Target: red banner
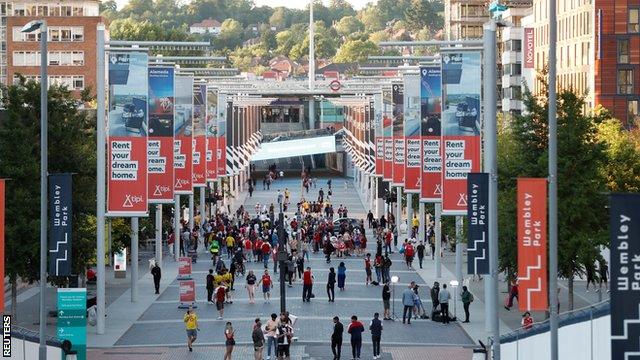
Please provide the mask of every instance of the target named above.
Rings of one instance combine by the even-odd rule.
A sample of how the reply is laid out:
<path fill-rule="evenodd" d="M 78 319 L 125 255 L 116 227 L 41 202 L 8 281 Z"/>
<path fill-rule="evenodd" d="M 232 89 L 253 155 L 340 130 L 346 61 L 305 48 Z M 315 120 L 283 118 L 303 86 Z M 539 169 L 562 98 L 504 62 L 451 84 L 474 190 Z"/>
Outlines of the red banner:
<path fill-rule="evenodd" d="M 174 130 L 174 67 L 151 67 L 149 71 L 149 132 L 147 153 L 148 167 L 148 189 L 149 203 L 171 203 L 174 199 L 174 163 L 173 152 Z"/>
<path fill-rule="evenodd" d="M 192 183 L 193 187 L 206 187 L 207 163 L 205 158 L 207 149 L 206 132 L 206 99 L 207 93 L 205 84 L 199 84 L 194 87 L 193 100 L 193 131 L 194 135 L 193 146 L 193 164 Z"/>
<path fill-rule="evenodd" d="M 382 129 L 383 151 L 384 156 L 383 173 L 383 180 L 386 181 L 391 182 L 393 178 L 393 140 L 392 135 L 393 135 L 392 100 L 392 93 L 391 89 L 384 88 L 382 94 L 383 109 L 382 112 Z"/>
<path fill-rule="evenodd" d="M 405 166 L 405 150 L 404 127 L 404 110 L 403 106 L 404 88 L 403 84 L 399 84 L 395 83 L 392 88 L 393 112 L 393 180 L 392 182 L 394 186 L 404 186 L 405 178 L 404 170 Z"/>
<path fill-rule="evenodd" d="M 176 76 L 175 81 L 176 96 L 175 109 L 175 130 L 174 153 L 175 183 L 174 189 L 176 194 L 192 194 L 193 151 L 193 77 Z"/>
<path fill-rule="evenodd" d="M 4 290 L 5 268 L 5 180 L 0 178 L 0 284 Z M 4 312 L 5 308 L 4 307 L 5 298 L 4 300 L 4 291 L 0 291 L 0 312 Z"/>
<path fill-rule="evenodd" d="M 107 142 L 108 150 L 108 185 L 107 210 L 110 215 L 125 216 L 146 216 L 148 207 L 147 161 L 148 111 L 148 57 L 146 53 L 131 52 L 125 53 L 112 52 L 109 60 L 109 81 L 110 99 Z"/>
<path fill-rule="evenodd" d="M 178 273 L 178 278 L 181 279 L 190 279 L 192 274 L 192 261 L 191 257 L 180 257 L 178 260 L 179 264 Z"/>
<path fill-rule="evenodd" d="M 524 68 L 535 68 L 535 43 L 534 41 L 535 37 L 534 32 L 534 28 L 524 28 L 524 50 L 523 54 L 524 60 Z"/>
<path fill-rule="evenodd" d="M 518 231 L 517 235 L 518 241 L 518 290 L 519 294 L 518 301 L 520 311 L 529 311 L 534 310 L 543 311 L 548 309 L 547 278 L 547 239 L 546 235 L 547 227 L 547 210 L 546 206 L 547 196 L 547 179 L 533 178 L 520 178 L 517 182 L 518 195 L 517 219 Z"/>
<path fill-rule="evenodd" d="M 196 300 L 196 286 L 194 280 L 183 280 L 179 282 L 179 301 L 180 305 L 184 306 L 193 305 Z"/>
<path fill-rule="evenodd" d="M 465 215 L 467 211 L 467 174 L 470 172 L 480 172 L 480 136 L 445 136 L 442 144 L 444 153 L 443 166 L 443 194 L 442 198 L 443 206 L 443 214 L 450 215 Z"/>

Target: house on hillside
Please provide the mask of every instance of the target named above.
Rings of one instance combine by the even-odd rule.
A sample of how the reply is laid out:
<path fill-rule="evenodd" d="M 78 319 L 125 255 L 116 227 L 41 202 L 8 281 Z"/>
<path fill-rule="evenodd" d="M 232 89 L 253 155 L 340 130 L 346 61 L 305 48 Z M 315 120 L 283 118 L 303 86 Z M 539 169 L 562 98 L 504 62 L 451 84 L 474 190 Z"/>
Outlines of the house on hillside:
<path fill-rule="evenodd" d="M 279 55 L 269 61 L 269 67 L 271 71 L 273 71 L 279 75 L 278 77 L 283 79 L 293 75 L 299 65 L 287 57 L 282 55 Z"/>
<path fill-rule="evenodd" d="M 208 18 L 210 19 L 206 19 L 199 23 L 195 23 L 190 26 L 190 34 L 211 34 L 217 36 L 221 33 L 221 23 L 214 19 Z"/>

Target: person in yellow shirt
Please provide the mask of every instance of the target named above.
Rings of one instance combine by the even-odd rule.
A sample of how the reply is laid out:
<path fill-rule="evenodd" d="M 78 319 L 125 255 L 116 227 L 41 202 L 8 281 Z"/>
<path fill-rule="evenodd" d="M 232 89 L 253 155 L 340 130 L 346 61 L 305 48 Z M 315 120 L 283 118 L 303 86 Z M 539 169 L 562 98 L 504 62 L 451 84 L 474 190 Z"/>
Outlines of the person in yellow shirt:
<path fill-rule="evenodd" d="M 226 295 L 227 303 L 229 304 L 233 303 L 231 297 L 231 293 L 229 290 L 231 286 L 233 280 L 233 276 L 230 271 L 226 271 L 222 276 L 222 281 L 223 283 L 226 288 Z"/>
<path fill-rule="evenodd" d="M 226 238 L 225 242 L 226 241 L 227 250 L 228 258 L 231 258 L 232 253 L 233 255 L 233 250 L 235 242 L 235 238 L 234 240 L 233 236 L 230 235 Z"/>
<path fill-rule="evenodd" d="M 420 225 L 420 221 L 419 221 L 418 217 L 414 216 L 412 220 L 412 226 L 414 229 L 418 229 Z"/>
<path fill-rule="evenodd" d="M 187 341 L 188 348 L 191 353 L 193 351 L 192 346 L 193 342 L 195 342 L 199 328 L 198 323 L 198 319 L 197 314 L 193 311 L 193 307 L 190 305 L 183 319 L 185 326 L 188 340 Z"/>

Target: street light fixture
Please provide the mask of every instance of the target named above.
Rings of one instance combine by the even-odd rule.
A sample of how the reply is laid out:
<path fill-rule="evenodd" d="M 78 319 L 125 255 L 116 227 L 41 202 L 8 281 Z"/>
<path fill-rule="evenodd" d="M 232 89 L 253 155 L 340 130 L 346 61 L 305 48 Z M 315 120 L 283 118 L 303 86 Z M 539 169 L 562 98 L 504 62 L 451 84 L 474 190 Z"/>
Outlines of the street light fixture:
<path fill-rule="evenodd" d="M 47 355 L 46 350 L 45 335 L 46 327 L 45 304 L 44 299 L 46 287 L 47 225 L 47 185 L 48 165 L 47 161 L 48 157 L 48 137 L 47 118 L 48 106 L 47 92 L 48 88 L 47 73 L 47 28 L 45 20 L 33 20 L 26 24 L 21 30 L 22 33 L 30 33 L 40 29 L 40 47 L 41 57 L 40 68 L 41 72 L 40 79 L 40 94 L 41 98 L 40 111 L 41 130 L 40 139 L 40 153 L 41 157 L 40 182 L 40 283 L 39 350 L 39 359 L 46 360 Z"/>
<path fill-rule="evenodd" d="M 399 280 L 399 277 L 395 275 L 391 277 L 392 287 L 392 298 L 393 296 L 392 304 L 392 320 L 396 321 L 397 317 L 395 313 L 395 287 Z"/>

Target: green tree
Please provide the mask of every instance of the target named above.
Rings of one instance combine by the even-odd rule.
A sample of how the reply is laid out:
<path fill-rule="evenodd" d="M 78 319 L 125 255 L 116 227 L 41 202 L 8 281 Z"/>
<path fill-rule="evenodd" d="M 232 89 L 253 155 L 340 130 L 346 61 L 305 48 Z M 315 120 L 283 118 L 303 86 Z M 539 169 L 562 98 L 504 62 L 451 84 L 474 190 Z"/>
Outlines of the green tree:
<path fill-rule="evenodd" d="M 607 145 L 606 154 L 608 159 L 601 170 L 603 178 L 605 177 L 608 190 L 612 192 L 640 192 L 640 142 L 637 137 L 637 132 L 626 131 L 620 121 L 615 119 L 608 119 L 598 125 L 597 139 Z"/>
<path fill-rule="evenodd" d="M 342 44 L 334 58 L 334 62 L 338 63 L 365 62 L 369 56 L 375 55 L 379 55 L 380 51 L 377 45 L 370 41 L 354 40 L 350 40 Z"/>
<path fill-rule="evenodd" d="M 233 49 L 242 44 L 243 38 L 243 34 L 244 30 L 240 22 L 236 20 L 232 19 L 227 19 L 222 22 L 220 35 L 218 37 L 217 41 L 221 48 Z"/>
<path fill-rule="evenodd" d="M 276 49 L 277 45 L 276 33 L 270 30 L 267 30 L 261 34 L 261 43 L 263 47 L 269 51 L 272 51 Z"/>
<path fill-rule="evenodd" d="M 428 0 L 412 0 L 411 7 L 407 8 L 405 11 L 404 17 L 408 28 L 413 31 L 418 31 L 424 28 L 429 29 L 433 34 L 444 27 L 444 19 L 439 13 L 439 9 L 435 2 Z"/>
<path fill-rule="evenodd" d="M 364 24 L 366 32 L 373 32 L 383 30 L 386 26 L 386 22 L 383 18 L 382 12 L 380 11 L 379 7 L 370 4 L 358 13 L 358 19 Z"/>
<path fill-rule="evenodd" d="M 331 0 L 329 4 L 329 8 L 333 21 L 336 21 L 348 16 L 352 16 L 357 15 L 351 4 L 344 0 Z"/>
<path fill-rule="evenodd" d="M 354 16 L 347 16 L 340 19 L 339 23 L 336 23 L 334 27 L 338 34 L 345 37 L 348 37 L 354 34 L 364 31 L 364 24 Z"/>

